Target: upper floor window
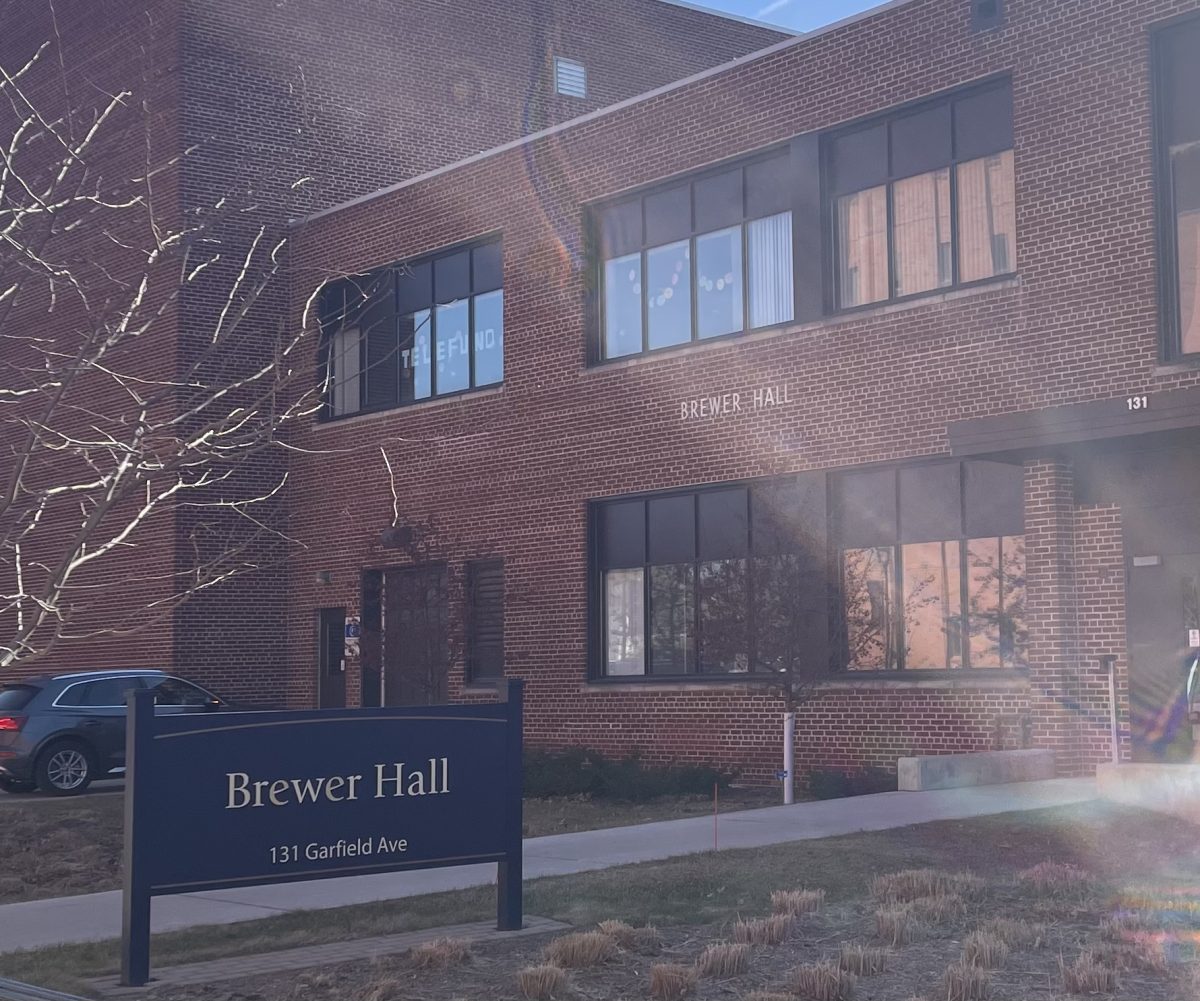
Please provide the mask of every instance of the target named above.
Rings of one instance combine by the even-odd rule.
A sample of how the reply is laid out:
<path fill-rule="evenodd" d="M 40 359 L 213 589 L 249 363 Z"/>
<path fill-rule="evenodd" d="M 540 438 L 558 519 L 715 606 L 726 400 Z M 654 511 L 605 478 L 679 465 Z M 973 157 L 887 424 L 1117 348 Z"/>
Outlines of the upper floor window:
<path fill-rule="evenodd" d="M 1194 19 L 1161 31 L 1156 40 L 1158 91 L 1160 186 L 1165 234 L 1162 249 L 1164 326 L 1167 332 L 1166 355 L 1200 354 L 1200 99 L 1200 20 Z"/>
<path fill-rule="evenodd" d="M 850 671 L 891 671 L 902 669 L 1026 668 L 1025 559 L 1023 520 L 1023 471 L 1020 465 L 974 461 L 845 473 L 837 479 L 833 497 L 837 516 L 837 543 L 841 558 L 841 640 L 844 645 L 844 667 Z"/>
<path fill-rule="evenodd" d="M 791 321 L 794 314 L 791 193 L 787 155 L 778 155 L 725 169 L 601 208 L 597 214 L 602 300 L 598 358 L 612 359 Z"/>
<path fill-rule="evenodd" d="M 836 307 L 845 309 L 988 279 L 1015 271 L 1016 224 L 1011 87 L 1007 82 L 959 94 L 827 138 L 826 161 L 832 231 Z"/>
<path fill-rule="evenodd" d="M 323 322 L 329 332 L 325 346 L 327 415 L 335 417 L 387 409 L 496 384 L 503 381 L 503 285 L 501 243 L 497 240 L 440 254 L 332 285 L 322 298 Z"/>

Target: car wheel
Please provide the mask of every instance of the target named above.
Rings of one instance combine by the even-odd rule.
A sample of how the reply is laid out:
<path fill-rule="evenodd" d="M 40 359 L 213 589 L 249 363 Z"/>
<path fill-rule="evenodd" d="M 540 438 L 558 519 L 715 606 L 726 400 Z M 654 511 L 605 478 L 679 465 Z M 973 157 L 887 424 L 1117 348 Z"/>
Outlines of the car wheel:
<path fill-rule="evenodd" d="M 36 787 L 34 783 L 15 779 L 7 777 L 0 777 L 0 791 L 8 793 L 25 793 L 33 791 Z"/>
<path fill-rule="evenodd" d="M 36 763 L 35 774 L 37 787 L 47 794 L 61 796 L 76 795 L 85 791 L 93 779 L 95 773 L 94 758 L 90 749 L 83 744 L 71 741 L 53 744 L 40 755 Z"/>

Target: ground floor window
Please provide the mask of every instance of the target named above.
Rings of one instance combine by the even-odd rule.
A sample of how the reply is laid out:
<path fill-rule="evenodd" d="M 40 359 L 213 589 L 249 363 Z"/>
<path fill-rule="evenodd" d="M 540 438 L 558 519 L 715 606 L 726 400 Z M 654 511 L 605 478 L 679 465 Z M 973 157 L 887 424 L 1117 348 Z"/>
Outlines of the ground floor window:
<path fill-rule="evenodd" d="M 1021 466 L 990 462 L 969 462 L 849 473 L 838 478 L 835 487 L 840 574 L 840 608 L 845 670 L 856 671 L 1026 667 L 1025 568 Z"/>

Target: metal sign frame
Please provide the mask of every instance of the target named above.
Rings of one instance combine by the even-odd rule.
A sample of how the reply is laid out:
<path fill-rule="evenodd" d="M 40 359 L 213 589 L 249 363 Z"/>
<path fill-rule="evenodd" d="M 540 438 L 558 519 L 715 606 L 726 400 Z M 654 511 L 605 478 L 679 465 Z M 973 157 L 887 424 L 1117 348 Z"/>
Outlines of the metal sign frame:
<path fill-rule="evenodd" d="M 404 708 L 156 715 L 153 690 L 130 692 L 127 728 L 121 986 L 144 986 L 150 981 L 150 918 L 152 897 L 238 886 L 252 886 L 492 862 L 497 862 L 497 928 L 504 931 L 522 928 L 522 755 L 523 683 L 513 678 L 500 685 L 501 703 Z M 347 798 L 357 801 L 345 812 L 358 823 L 403 822 L 424 835 L 413 855 L 359 865 L 343 857 L 274 872 L 245 872 L 247 853 L 230 853 L 229 844 L 239 845 L 246 827 L 254 832 L 254 846 L 262 854 L 268 832 L 280 846 L 293 842 L 298 821 L 311 820 L 306 832 L 337 833 L 337 817 Z M 459 766 L 451 814 L 416 797 L 449 792 L 450 758 L 421 758 L 420 769 L 377 774 L 375 795 L 355 796 L 355 784 L 337 786 L 338 795 L 288 796 L 335 780 L 326 774 L 342 765 L 362 769 L 365 755 L 400 754 L 394 748 L 435 746 L 444 740 Z M 250 772 L 217 774 L 228 762 L 232 746 L 269 776 L 293 761 L 296 769 L 311 761 L 315 744 L 328 759 L 313 776 L 251 783 Z M 162 760 L 184 762 L 192 781 L 167 774 Z M 212 800 L 221 780 L 227 782 L 228 803 L 216 806 Z M 444 851 L 432 849 L 443 832 L 453 847 Z M 425 760 L 434 777 L 425 790 Z M 476 807 L 471 793 L 487 790 Z M 323 742 L 316 736 L 332 733 L 339 739 Z M 247 805 L 283 808 L 242 811 Z M 471 743 L 477 739 L 482 752 L 471 755 Z M 407 797 L 402 790 L 401 775 L 409 780 Z M 249 803 L 251 784 L 260 802 Z M 399 806 L 387 800 L 404 796 Z"/>

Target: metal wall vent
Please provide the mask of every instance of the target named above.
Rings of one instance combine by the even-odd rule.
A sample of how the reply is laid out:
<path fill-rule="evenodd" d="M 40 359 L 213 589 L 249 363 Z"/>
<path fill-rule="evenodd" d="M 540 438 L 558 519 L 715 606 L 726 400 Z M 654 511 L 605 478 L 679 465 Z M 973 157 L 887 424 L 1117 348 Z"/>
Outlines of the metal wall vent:
<path fill-rule="evenodd" d="M 557 94 L 583 99 L 586 95 L 586 68 L 583 64 L 573 60 L 555 57 L 555 83 Z"/>

